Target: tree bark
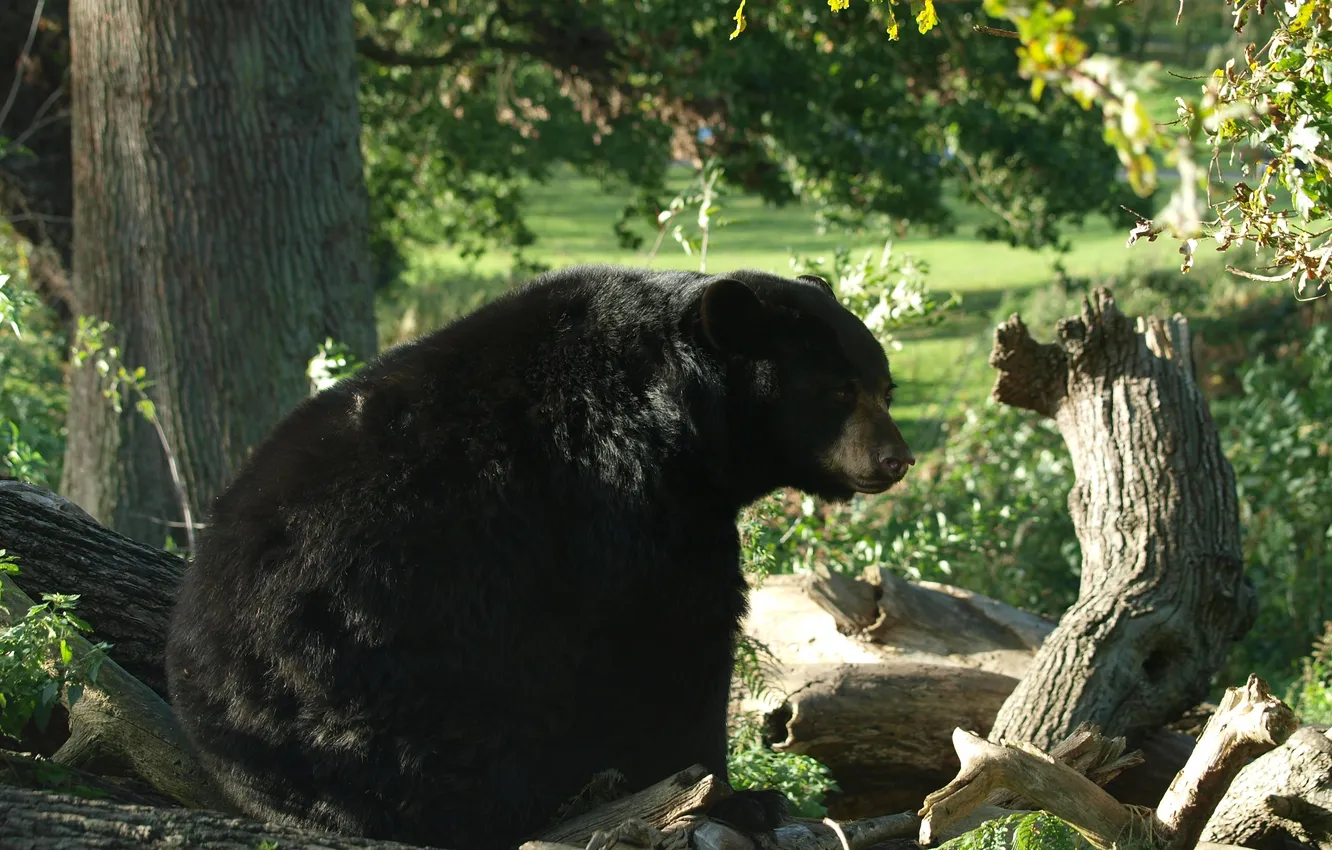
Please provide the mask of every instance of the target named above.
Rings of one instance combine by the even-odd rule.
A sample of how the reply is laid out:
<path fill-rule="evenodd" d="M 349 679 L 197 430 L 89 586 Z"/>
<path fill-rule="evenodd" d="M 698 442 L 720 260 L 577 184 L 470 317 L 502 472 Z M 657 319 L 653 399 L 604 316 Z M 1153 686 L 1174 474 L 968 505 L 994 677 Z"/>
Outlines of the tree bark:
<path fill-rule="evenodd" d="M 185 566 L 183 560 L 162 550 L 139 544 L 99 525 L 74 504 L 41 488 L 13 481 L 0 481 L 0 548 L 17 558 L 20 572 L 14 579 L 28 594 L 38 599 L 45 593 L 79 593 L 78 614 L 94 627 L 93 640 L 111 642 L 110 656 L 128 673 L 165 698 L 167 694 L 164 661 L 166 630 L 177 587 Z"/>
<path fill-rule="evenodd" d="M 195 516 L 210 503 L 243 457 L 308 391 L 305 365 L 324 337 L 334 337 L 365 358 L 376 348 L 351 12 L 342 0 L 294 0 L 282 3 L 175 3 L 164 0 L 76 0 L 71 4 L 75 292 L 83 312 L 112 324 L 123 365 L 146 368 L 153 402 Z M 126 398 L 123 415 L 111 409 L 94 368 L 78 368 L 72 375 L 68 443 L 62 491 L 99 520 L 138 541 L 159 546 L 182 513 L 157 433 Z"/>
<path fill-rule="evenodd" d="M 373 839 L 363 839 L 198 810 L 149 807 L 82 799 L 70 796 L 0 786 L 0 845 L 15 850 L 72 850 L 76 848 L 133 846 L 139 848 L 226 847 L 337 850 L 360 848 L 383 850 L 408 850 L 410 845 Z M 756 850 L 756 843 L 727 826 L 690 813 L 659 827 L 639 818 L 594 833 L 589 841 L 572 844 L 543 838 L 525 843 L 522 850 L 581 850 L 585 847 L 601 850 L 683 850 L 690 847 Z M 841 824 L 838 831 L 822 823 L 795 820 L 778 828 L 771 843 L 762 845 L 777 850 L 868 850 L 882 842 L 915 834 L 921 822 L 912 813 L 906 813 Z"/>
<path fill-rule="evenodd" d="M 1079 597 L 1041 647 L 1029 671 L 998 713 L 990 739 L 1021 741 L 1048 748 L 1086 720 L 1110 735 L 1134 739 L 1173 720 L 1205 697 L 1212 674 L 1222 666 L 1233 643 L 1247 632 L 1256 617 L 1256 594 L 1244 575 L 1234 474 L 1220 447 L 1216 428 L 1193 376 L 1187 325 L 1178 315 L 1167 325 L 1154 319 L 1139 330 L 1118 310 L 1107 290 L 1099 290 L 1084 304 L 1082 316 L 1060 321 L 1056 344 L 1036 344 L 1016 315 L 998 329 L 991 364 L 1001 371 L 992 395 L 998 401 L 1054 417 L 1069 448 L 1077 479 L 1068 501 L 1084 557 Z"/>
<path fill-rule="evenodd" d="M 1201 836 L 1204 841 L 1270 850 L 1297 845 L 1327 847 L 1332 844 L 1332 744 L 1327 735 L 1309 727 L 1303 727 L 1290 736 L 1284 745 L 1254 760 L 1242 769 L 1225 794 Z"/>
<path fill-rule="evenodd" d="M 13 850 L 73 850 L 77 848 L 134 847 L 138 848 L 231 847 L 258 848 L 271 841 L 282 850 L 338 850 L 358 848 L 381 850 L 405 850 L 410 846 L 393 842 L 340 836 L 322 832 L 196 810 L 118 804 L 0 786 L 0 845 Z"/>
<path fill-rule="evenodd" d="M 1066 741 L 1048 755 L 1026 743 L 1010 743 L 1000 746 L 959 728 L 952 737 L 962 765 L 954 781 L 929 796 L 921 810 L 920 844 L 928 844 L 965 822 L 970 830 L 983 821 L 999 818 L 1020 804 L 1021 810 L 1043 809 L 1069 823 L 1097 849 L 1129 845 L 1172 850 L 1225 846 L 1198 840 L 1230 785 L 1245 763 L 1282 745 L 1299 725 L 1292 709 L 1271 694 L 1265 682 L 1252 674 L 1244 687 L 1229 688 L 1190 757 L 1156 805 L 1136 808 L 1124 805 L 1100 788 L 1098 775 L 1112 775 L 1133 763 L 1135 754 L 1120 756 L 1124 738 L 1105 739 L 1088 724 L 1081 726 L 1084 742 Z M 1250 788 L 1256 803 L 1268 798 L 1265 788 Z"/>
<path fill-rule="evenodd" d="M 999 705 L 1016 684 L 1013 678 L 966 667 L 913 661 L 884 662 L 872 664 L 809 665 L 782 680 L 782 689 L 789 695 L 764 717 L 776 751 L 812 756 L 829 768 L 842 790 L 828 795 L 829 815 L 838 818 L 864 817 L 883 812 L 915 809 L 928 792 L 946 783 L 958 766 L 948 743 L 955 727 L 987 732 Z"/>

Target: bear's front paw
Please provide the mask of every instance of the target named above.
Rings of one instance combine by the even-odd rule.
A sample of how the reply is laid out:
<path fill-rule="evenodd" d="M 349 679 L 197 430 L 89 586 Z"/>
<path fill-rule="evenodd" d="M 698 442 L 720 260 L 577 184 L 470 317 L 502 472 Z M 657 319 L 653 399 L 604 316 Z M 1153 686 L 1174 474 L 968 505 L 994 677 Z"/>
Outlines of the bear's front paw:
<path fill-rule="evenodd" d="M 743 832 L 754 833 L 771 832 L 786 821 L 789 808 L 789 800 L 782 792 L 769 789 L 750 789 L 736 792 L 708 809 L 706 813 L 709 818 L 726 824 Z"/>

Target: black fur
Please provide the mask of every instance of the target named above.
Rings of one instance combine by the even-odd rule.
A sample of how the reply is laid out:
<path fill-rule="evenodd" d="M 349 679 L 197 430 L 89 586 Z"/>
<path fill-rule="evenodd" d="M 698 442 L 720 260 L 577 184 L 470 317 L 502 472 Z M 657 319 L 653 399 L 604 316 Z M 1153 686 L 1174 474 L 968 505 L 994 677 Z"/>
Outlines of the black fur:
<path fill-rule="evenodd" d="M 695 763 L 726 776 L 726 715 L 734 639 L 746 607 L 735 523 L 740 508 L 779 486 L 796 486 L 832 498 L 850 497 L 854 487 L 818 458 L 855 412 L 830 391 L 853 380 L 886 382 L 887 362 L 871 335 L 819 285 L 748 271 L 725 276 L 748 287 L 707 289 L 722 276 L 581 266 L 545 275 L 441 330 L 388 352 L 352 378 L 301 404 L 252 455 L 214 507 L 174 613 L 166 660 L 173 704 L 206 765 L 245 812 L 356 834 L 468 850 L 513 846 L 543 826 L 598 772 L 615 768 L 635 791 Z M 764 795 L 742 795 L 731 816 L 747 828 L 771 827 L 782 807 Z"/>

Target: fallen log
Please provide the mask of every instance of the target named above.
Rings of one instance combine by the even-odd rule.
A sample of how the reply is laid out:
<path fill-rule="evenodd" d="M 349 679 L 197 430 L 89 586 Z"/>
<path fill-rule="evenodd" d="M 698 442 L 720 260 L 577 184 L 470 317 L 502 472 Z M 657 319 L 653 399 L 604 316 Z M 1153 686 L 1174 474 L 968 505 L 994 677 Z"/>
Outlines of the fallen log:
<path fill-rule="evenodd" d="M 952 729 L 959 727 L 987 734 L 999 709 L 1054 626 L 1052 622 L 972 592 L 928 582 L 908 582 L 874 568 L 857 577 L 820 570 L 812 576 L 770 575 L 751 595 L 751 611 L 744 630 L 772 650 L 774 695 L 737 700 L 737 710 L 759 712 L 773 749 L 812 756 L 827 766 L 841 787 L 824 800 L 833 818 L 860 818 L 881 812 L 917 808 L 926 795 L 945 784 L 959 766 L 951 746 Z M 1146 763 L 1107 785 L 1122 801 L 1154 805 L 1193 750 L 1191 737 L 1160 730 L 1140 740 Z M 902 600 L 927 600 L 907 607 Z"/>
<path fill-rule="evenodd" d="M 130 805 L 0 786 L 0 846 L 17 850 L 68 850 L 75 847 L 132 845 L 149 848 L 203 847 L 208 846 L 304 848 L 328 850 L 363 848 L 409 850 L 411 844 L 347 837 L 283 824 L 267 823 L 207 811 Z M 729 827 L 690 810 L 699 803 L 723 798 L 732 791 L 697 765 L 615 804 L 610 819 L 585 816 L 572 831 L 566 823 L 523 845 L 524 850 L 682 850 L 757 850 L 757 844 Z M 837 825 L 810 821 L 794 821 L 777 829 L 773 846 L 778 850 L 865 850 L 877 843 L 914 834 L 921 821 L 907 813 Z M 626 821 L 613 823 L 620 814 L 630 815 Z"/>
<path fill-rule="evenodd" d="M 1094 847 L 1137 846 L 1153 850 L 1193 850 L 1235 776 L 1248 761 L 1283 744 L 1298 726 L 1291 708 L 1272 695 L 1264 681 L 1252 675 L 1245 687 L 1229 689 L 1190 758 L 1153 811 L 1129 808 L 1114 799 L 1094 782 L 1035 746 L 1022 743 L 995 744 L 958 728 L 953 738 L 962 766 L 953 782 L 930 795 L 921 811 L 920 845 L 928 845 L 987 802 L 1001 788 L 1064 820 L 1080 832 Z"/>
<path fill-rule="evenodd" d="M 105 775 L 128 777 L 142 781 L 165 796 L 186 806 L 228 811 L 232 809 L 199 762 L 168 703 L 111 660 L 102 662 L 95 683 L 88 684 L 72 706 L 67 701 L 69 736 L 51 758 L 56 764 Z M 11 612 L 27 610 L 33 603 L 10 578 L 0 575 L 5 605 Z M 94 649 L 84 637 L 73 634 L 67 639 L 74 664 L 87 659 Z M 8 617 L 0 611 L 0 627 L 7 624 Z"/>
<path fill-rule="evenodd" d="M 53 793 L 12 788 L 0 785 L 0 846 L 14 850 L 72 850 L 78 848 L 133 846 L 139 848 L 170 850 L 185 847 L 278 847 L 282 850 L 408 850 L 409 845 L 376 840 L 345 837 L 284 825 L 267 823 L 200 810 L 120 804 Z"/>
<path fill-rule="evenodd" d="M 1332 742 L 1326 733 L 1307 726 L 1298 730 L 1281 746 L 1259 757 L 1242 769 L 1221 800 L 1217 812 L 1209 821 L 1201 836 L 1203 841 L 1252 847 L 1273 848 L 1297 844 L 1326 847 L 1332 844 Z"/>
<path fill-rule="evenodd" d="M 166 630 L 179 581 L 186 565 L 181 558 L 138 543 L 100 525 L 75 504 L 47 490 L 17 481 L 0 480 L 0 548 L 15 556 L 20 567 L 17 583 L 30 597 L 39 598 L 45 593 L 80 594 L 78 613 L 94 627 L 93 640 L 113 643 L 111 655 L 125 671 L 163 697 L 167 696 L 164 657 Z"/>
<path fill-rule="evenodd" d="M 767 713 L 767 724 L 773 734 L 773 750 L 810 756 L 828 766 L 842 789 L 826 799 L 830 815 L 841 819 L 917 807 L 925 794 L 947 781 L 958 765 L 949 748 L 950 731 L 955 727 L 987 729 L 1004 698 L 1016 684 L 1015 679 L 973 668 L 906 661 L 885 661 L 873 664 L 807 665 L 781 679 L 787 699 Z"/>
<path fill-rule="evenodd" d="M 927 581 L 909 582 L 886 568 L 867 567 L 859 577 L 833 572 L 822 565 L 800 583 L 807 596 L 832 617 L 838 631 L 859 641 L 890 649 L 896 654 L 911 653 L 936 656 L 949 662 L 1021 678 L 1045 638 L 1056 626 L 1049 620 L 964 589 Z"/>

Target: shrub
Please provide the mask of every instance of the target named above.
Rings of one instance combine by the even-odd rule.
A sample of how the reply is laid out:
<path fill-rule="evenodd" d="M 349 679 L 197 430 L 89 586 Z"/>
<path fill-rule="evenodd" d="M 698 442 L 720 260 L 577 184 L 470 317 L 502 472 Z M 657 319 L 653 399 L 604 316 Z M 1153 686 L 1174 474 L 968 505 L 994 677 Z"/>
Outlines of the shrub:
<path fill-rule="evenodd" d="M 804 497 L 766 537 L 778 572 L 806 572 L 821 562 L 843 571 L 858 572 L 867 566 L 884 565 L 908 578 L 942 582 L 974 590 L 1013 605 L 1057 617 L 1076 597 L 1081 555 L 1066 505 L 1073 478 L 1070 458 L 1053 422 L 989 402 L 966 411 L 960 424 L 951 428 L 938 457 L 925 461 L 900 489 L 882 497 L 860 498 L 841 506 L 822 506 Z"/>
<path fill-rule="evenodd" d="M 61 365 L 61 354 L 64 343 L 51 317 L 28 287 L 26 261 L 13 242 L 0 232 L 0 289 L 0 474 L 46 486 L 58 485 L 65 446 L 64 420 L 67 407 L 67 395 Z"/>
<path fill-rule="evenodd" d="M 1259 620 L 1233 654 L 1226 680 L 1242 681 L 1251 669 L 1275 682 L 1288 681 L 1298 673 L 1294 660 L 1305 654 L 1328 618 L 1327 606 L 1329 555 L 1332 551 L 1332 525 L 1326 509 L 1332 502 L 1332 376 L 1332 328 L 1325 324 L 1315 327 L 1303 343 L 1284 346 L 1272 355 L 1260 355 L 1239 373 L 1244 394 L 1238 399 L 1216 405 L 1215 414 L 1235 475 L 1244 532 L 1246 571 L 1259 593 Z"/>
<path fill-rule="evenodd" d="M 1301 674 L 1288 690 L 1286 702 L 1290 704 L 1304 724 L 1332 724 L 1332 622 L 1326 622 L 1320 638 L 1315 641 L 1311 654 L 1300 661 Z"/>

